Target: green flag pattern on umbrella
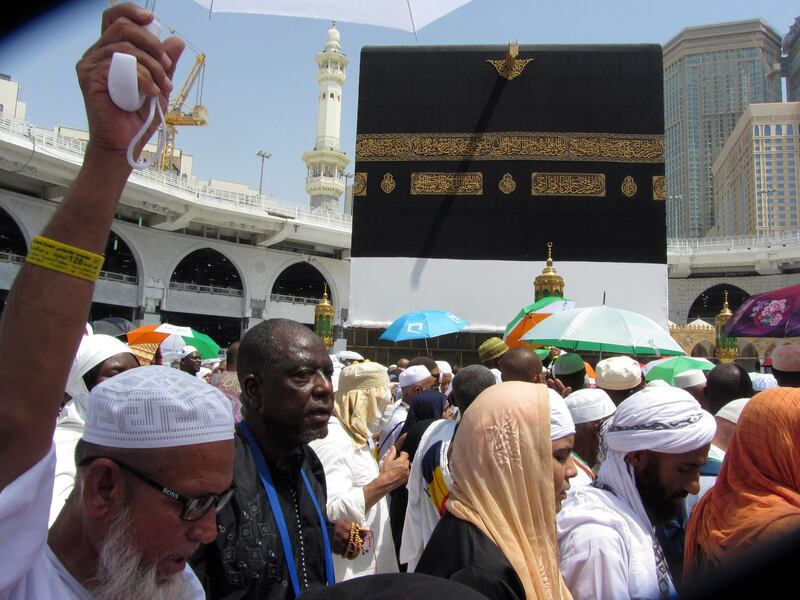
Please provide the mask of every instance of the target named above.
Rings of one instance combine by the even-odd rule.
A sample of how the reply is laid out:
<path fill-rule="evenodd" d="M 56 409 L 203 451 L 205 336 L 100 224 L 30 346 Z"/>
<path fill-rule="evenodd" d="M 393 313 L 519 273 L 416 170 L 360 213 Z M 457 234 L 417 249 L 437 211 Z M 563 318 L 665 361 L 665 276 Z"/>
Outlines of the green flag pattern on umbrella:
<path fill-rule="evenodd" d="M 668 358 L 654 361 L 645 365 L 644 369 L 645 377 L 648 382 L 659 379 L 673 385 L 675 376 L 688 370 L 699 369 L 705 371 L 709 371 L 713 369 L 715 365 L 711 362 L 704 358 L 697 358 L 685 356 L 676 356 Z"/>

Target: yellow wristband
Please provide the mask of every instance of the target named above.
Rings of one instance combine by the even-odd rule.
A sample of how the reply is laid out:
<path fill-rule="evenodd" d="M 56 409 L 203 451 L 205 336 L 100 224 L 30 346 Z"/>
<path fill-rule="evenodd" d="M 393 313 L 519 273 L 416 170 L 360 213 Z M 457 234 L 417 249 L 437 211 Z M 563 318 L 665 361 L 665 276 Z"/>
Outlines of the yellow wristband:
<path fill-rule="evenodd" d="M 77 248 L 42 236 L 35 236 L 27 256 L 27 261 L 35 265 L 59 272 L 88 281 L 93 282 L 97 279 L 104 261 L 104 256 Z"/>

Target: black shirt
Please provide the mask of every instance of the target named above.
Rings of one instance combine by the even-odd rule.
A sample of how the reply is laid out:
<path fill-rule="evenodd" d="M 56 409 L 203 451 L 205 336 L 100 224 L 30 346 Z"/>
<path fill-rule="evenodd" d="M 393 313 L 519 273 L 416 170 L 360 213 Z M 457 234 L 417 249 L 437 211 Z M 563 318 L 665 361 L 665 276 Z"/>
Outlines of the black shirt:
<path fill-rule="evenodd" d="M 491 600 L 524 600 L 525 592 L 522 583 L 512 566 L 500 550 L 480 529 L 468 522 L 446 513 L 436 526 L 415 570 L 417 572 L 441 577 L 459 582 L 483 594 Z"/>
<path fill-rule="evenodd" d="M 209 598 L 220 599 L 252 598 L 282 600 L 295 598 L 279 533 L 253 457 L 247 444 L 237 431 L 233 482 L 237 489 L 229 504 L 217 515 L 217 540 L 198 549 L 190 562 Z M 326 490 L 324 470 L 317 456 L 306 444 L 291 451 L 280 465 L 273 464 L 265 457 L 282 509 L 292 547 L 301 592 L 326 585 L 324 548 L 319 517 L 299 470 L 304 470 L 324 516 L 326 504 Z M 329 525 L 328 530 L 332 544 L 334 531 Z"/>

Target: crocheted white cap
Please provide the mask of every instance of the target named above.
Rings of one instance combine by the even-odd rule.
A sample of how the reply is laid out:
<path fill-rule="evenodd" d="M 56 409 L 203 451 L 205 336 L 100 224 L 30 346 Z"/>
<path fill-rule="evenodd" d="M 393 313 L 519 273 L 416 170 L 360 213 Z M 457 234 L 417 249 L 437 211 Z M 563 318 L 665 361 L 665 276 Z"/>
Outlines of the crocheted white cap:
<path fill-rule="evenodd" d="M 115 448 L 162 448 L 192 445 L 233 439 L 234 427 L 231 402 L 216 388 L 197 378 L 179 370 L 160 366 L 147 366 L 126 371 L 97 385 L 89 394 L 86 420 L 83 438 L 87 442 Z"/>

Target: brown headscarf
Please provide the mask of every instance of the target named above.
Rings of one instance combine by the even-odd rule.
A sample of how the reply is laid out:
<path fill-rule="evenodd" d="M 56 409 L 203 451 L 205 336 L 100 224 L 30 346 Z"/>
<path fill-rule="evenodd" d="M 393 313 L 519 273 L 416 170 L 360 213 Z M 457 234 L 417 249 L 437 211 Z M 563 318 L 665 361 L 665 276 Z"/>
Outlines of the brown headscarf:
<path fill-rule="evenodd" d="M 350 365 L 342 369 L 339 375 L 338 386 L 334 401 L 335 411 L 343 426 L 354 440 L 356 447 L 364 446 L 371 435 L 370 426 L 379 419 L 385 409 L 392 400 L 391 387 L 386 368 L 378 363 L 367 362 Z"/>
<path fill-rule="evenodd" d="M 800 517 L 800 389 L 779 387 L 770 389 L 753 397 L 742 412 L 716 482 L 695 507 L 688 525 L 685 542 L 684 576 L 701 575 L 706 567 L 719 565 L 730 559 L 732 553 L 749 548 L 755 543 L 763 543 L 765 528 L 780 532 L 782 519 Z"/>
<path fill-rule="evenodd" d="M 572 599 L 560 574 L 556 533 L 556 519 L 550 427 L 550 404 L 546 385 L 520 382 L 507 382 L 489 387 L 479 395 L 464 415 L 454 440 L 450 468 L 454 482 L 446 509 L 455 516 L 476 526 L 496 544 L 513 567 L 522 582 L 528 599 Z"/>

